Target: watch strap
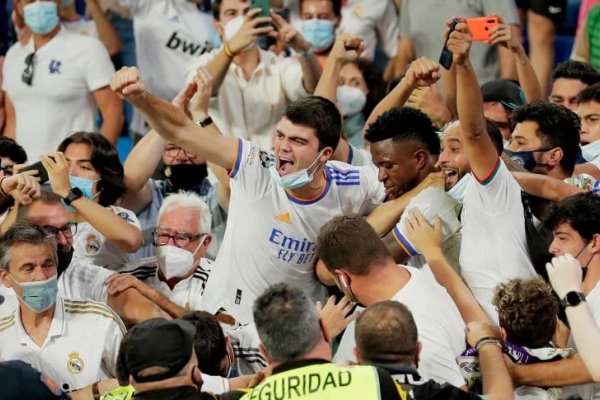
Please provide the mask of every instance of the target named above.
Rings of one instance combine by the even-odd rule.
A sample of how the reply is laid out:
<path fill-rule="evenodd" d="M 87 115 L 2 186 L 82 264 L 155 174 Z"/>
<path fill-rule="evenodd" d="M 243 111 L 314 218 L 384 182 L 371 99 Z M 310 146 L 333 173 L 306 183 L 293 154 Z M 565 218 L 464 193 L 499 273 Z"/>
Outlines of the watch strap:
<path fill-rule="evenodd" d="M 213 121 L 211 117 L 209 115 L 208 117 L 202 120 L 198 121 L 197 122 L 198 125 L 204 128 L 205 127 L 206 127 L 213 123 Z"/>
<path fill-rule="evenodd" d="M 576 306 L 580 304 L 582 302 L 586 301 L 586 299 L 584 293 L 575 291 L 569 291 L 560 301 L 561 306 L 565 308 L 571 306 Z"/>
<path fill-rule="evenodd" d="M 83 197 L 83 193 L 78 187 L 75 187 L 71 188 L 67 196 L 63 198 L 64 203 L 67 205 L 71 205 L 72 202 L 82 197 Z"/>

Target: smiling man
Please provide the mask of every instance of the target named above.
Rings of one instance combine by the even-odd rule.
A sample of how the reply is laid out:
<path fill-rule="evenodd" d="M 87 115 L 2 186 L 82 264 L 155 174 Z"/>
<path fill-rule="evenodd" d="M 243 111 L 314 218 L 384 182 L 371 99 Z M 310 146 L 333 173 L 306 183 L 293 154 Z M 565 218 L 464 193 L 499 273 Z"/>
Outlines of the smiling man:
<path fill-rule="evenodd" d="M 353 212 L 365 214 L 384 198 L 383 187 L 379 184 L 373 167 L 353 167 L 346 164 L 328 161 L 338 144 L 341 128 L 341 117 L 335 105 L 324 98 L 313 96 L 300 99 L 288 106 L 281 120 L 277 123 L 274 144 L 274 158 L 249 141 L 216 135 L 199 126 L 170 104 L 147 93 L 136 68 L 124 68 L 114 76 L 111 85 L 114 90 L 138 109 L 161 136 L 198 156 L 229 170 L 231 181 L 231 195 L 228 222 L 222 246 L 204 293 L 204 310 L 216 313 L 222 306 L 243 324 L 252 320 L 251 306 L 253 302 L 269 285 L 284 281 L 304 289 L 314 301 L 324 296 L 324 289 L 315 278 L 314 267 L 316 256 L 315 241 L 321 225 L 335 215 Z"/>

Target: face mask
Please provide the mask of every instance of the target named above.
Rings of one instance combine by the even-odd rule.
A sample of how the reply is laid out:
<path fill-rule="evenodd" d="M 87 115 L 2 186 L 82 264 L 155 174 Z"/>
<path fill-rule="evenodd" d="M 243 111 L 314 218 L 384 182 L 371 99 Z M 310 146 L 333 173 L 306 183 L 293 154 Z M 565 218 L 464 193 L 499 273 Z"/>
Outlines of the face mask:
<path fill-rule="evenodd" d="M 310 169 L 316 164 L 323 153 L 324 150 L 319 153 L 318 156 L 309 167 L 284 176 L 280 176 L 277 170 L 275 161 L 272 163 L 269 169 L 271 176 L 275 181 L 278 185 L 286 189 L 294 189 L 306 186 L 306 185 L 312 181 L 314 173 L 316 170 L 309 174 L 308 171 Z"/>
<path fill-rule="evenodd" d="M 58 246 L 57 251 L 57 259 L 58 257 L 57 269 L 58 271 L 57 276 L 60 276 L 69 266 L 71 262 L 73 255 L 74 251 L 72 247 L 67 250 L 62 246 Z"/>
<path fill-rule="evenodd" d="M 337 99 L 341 106 L 342 110 L 342 114 L 344 117 L 351 116 L 357 114 L 362 111 L 365 106 L 367 100 L 366 95 L 363 91 L 356 87 L 344 85 L 345 86 L 337 86 Z"/>
<path fill-rule="evenodd" d="M 597 141 L 592 142 L 581 147 L 582 154 L 584 159 L 589 162 L 590 161 L 592 161 L 599 156 L 600 156 L 600 140 L 595 140 Z"/>
<path fill-rule="evenodd" d="M 317 52 L 321 52 L 328 49 L 331 46 L 335 39 L 334 30 L 335 21 L 315 19 L 311 19 L 302 21 L 302 34 L 307 41 L 311 43 L 313 51 Z"/>
<path fill-rule="evenodd" d="M 470 184 L 473 179 L 472 174 L 468 173 L 461 178 L 451 189 L 447 191 L 448 194 L 460 203 L 464 203 L 464 196 L 466 189 Z"/>
<path fill-rule="evenodd" d="M 29 4 L 24 7 L 24 19 L 25 23 L 34 33 L 43 35 L 48 33 L 56 27 L 59 21 L 56 2 L 48 1 L 39 1 Z"/>
<path fill-rule="evenodd" d="M 197 247 L 193 253 L 187 250 L 171 245 L 166 245 L 158 246 L 155 250 L 159 268 L 167 280 L 178 277 L 181 277 L 186 275 L 194 265 L 194 256 L 204 241 L 206 237 L 205 235 L 200 241 Z"/>
<path fill-rule="evenodd" d="M 192 164 L 179 164 L 177 165 L 170 165 L 165 168 L 165 175 L 172 187 L 173 191 L 184 190 L 188 190 L 194 187 L 200 186 L 208 174 L 207 165 L 205 164 L 194 165 Z"/>
<path fill-rule="evenodd" d="M 57 279 L 57 274 L 43 281 L 27 282 L 18 282 L 9 274 L 10 277 L 21 287 L 22 291 L 21 299 L 28 308 L 37 313 L 43 312 L 47 310 L 55 304 L 56 298 L 58 292 Z"/>
<path fill-rule="evenodd" d="M 535 159 L 534 155 L 535 151 L 527 151 L 515 152 L 505 149 L 504 151 L 508 156 L 511 160 L 520 165 L 528 171 L 532 171 L 538 163 Z"/>

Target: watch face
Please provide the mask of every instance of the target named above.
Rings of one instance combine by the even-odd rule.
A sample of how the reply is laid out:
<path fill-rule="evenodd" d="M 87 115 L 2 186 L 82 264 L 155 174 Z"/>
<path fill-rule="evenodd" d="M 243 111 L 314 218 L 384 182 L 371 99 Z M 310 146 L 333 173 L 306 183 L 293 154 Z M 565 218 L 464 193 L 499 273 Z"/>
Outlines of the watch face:
<path fill-rule="evenodd" d="M 575 291 L 567 293 L 566 297 L 566 303 L 571 306 L 575 306 L 579 304 L 582 300 L 581 294 Z"/>

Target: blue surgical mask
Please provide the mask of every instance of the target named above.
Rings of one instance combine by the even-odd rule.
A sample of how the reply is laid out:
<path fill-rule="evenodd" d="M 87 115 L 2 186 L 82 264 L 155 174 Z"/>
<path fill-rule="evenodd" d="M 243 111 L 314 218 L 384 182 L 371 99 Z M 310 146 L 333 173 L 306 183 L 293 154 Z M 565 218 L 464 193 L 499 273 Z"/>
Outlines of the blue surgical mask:
<path fill-rule="evenodd" d="M 448 194 L 460 203 L 464 203 L 464 198 L 465 192 L 467 188 L 470 184 L 473 179 L 472 174 L 468 173 L 463 176 L 454 186 L 447 191 Z"/>
<path fill-rule="evenodd" d="M 597 141 L 592 142 L 581 147 L 582 154 L 584 159 L 589 162 L 592 161 L 599 156 L 600 156 L 600 140 L 595 140 Z"/>
<path fill-rule="evenodd" d="M 538 163 L 534 156 L 535 151 L 524 151 L 516 152 L 504 149 L 504 151 L 511 160 L 520 165 L 528 171 L 532 171 Z"/>
<path fill-rule="evenodd" d="M 302 21 L 302 34 L 307 41 L 311 43 L 312 50 L 316 52 L 320 52 L 328 49 L 333 43 L 335 38 L 334 29 L 335 21 L 318 19 L 313 19 Z"/>
<path fill-rule="evenodd" d="M 22 291 L 21 299 L 28 308 L 37 313 L 43 312 L 47 310 L 55 304 L 58 291 L 57 278 L 57 274 L 43 281 L 23 282 L 18 282 L 9 274 L 10 277 L 21 287 Z"/>
<path fill-rule="evenodd" d="M 37 1 L 24 6 L 24 22 L 34 33 L 43 35 L 48 33 L 56 27 L 59 21 L 59 19 L 56 2 L 48 1 Z"/>
<path fill-rule="evenodd" d="M 69 180 L 71 187 L 76 187 L 80 189 L 83 193 L 84 197 L 88 199 L 93 201 L 97 195 L 93 194 L 93 184 L 101 180 L 99 179 L 93 180 L 85 178 L 69 175 Z"/>
<path fill-rule="evenodd" d="M 315 171 L 309 174 L 308 170 L 312 168 L 316 164 L 323 153 L 324 150 L 319 153 L 318 156 L 310 166 L 290 174 L 284 176 L 280 176 L 277 170 L 276 164 L 274 161 L 270 166 L 269 170 L 272 177 L 278 185 L 286 189 L 295 189 L 300 188 L 305 186 L 312 181 L 313 177 Z"/>

